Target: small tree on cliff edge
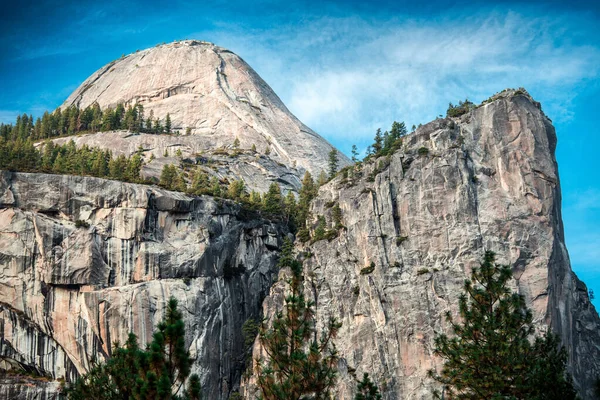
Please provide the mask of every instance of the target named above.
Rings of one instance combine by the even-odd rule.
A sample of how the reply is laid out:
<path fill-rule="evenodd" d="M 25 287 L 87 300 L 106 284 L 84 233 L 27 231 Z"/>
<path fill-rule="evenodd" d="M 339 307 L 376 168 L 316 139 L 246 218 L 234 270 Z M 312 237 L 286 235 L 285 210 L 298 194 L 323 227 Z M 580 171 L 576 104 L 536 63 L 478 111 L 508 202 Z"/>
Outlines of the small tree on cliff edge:
<path fill-rule="evenodd" d="M 446 360 L 439 375 L 430 370 L 430 375 L 444 386 L 444 399 L 506 399 L 565 400 L 577 398 L 570 377 L 565 371 L 567 355 L 564 348 L 559 348 L 559 339 L 551 334 L 536 338 L 532 345 L 529 339 L 534 332 L 531 311 L 527 308 L 523 297 L 510 291 L 507 285 L 512 275 L 509 267 L 496 265 L 494 253 L 486 251 L 482 267 L 473 270 L 471 280 L 465 280 L 464 292 L 459 299 L 459 311 L 462 323 L 454 322 L 449 312 L 447 316 L 455 336 L 450 338 L 443 334 L 435 338 L 435 354 Z"/>
<path fill-rule="evenodd" d="M 276 314 L 269 329 L 263 324 L 259 332 L 259 340 L 266 355 L 266 360 L 257 359 L 256 376 L 262 400 L 295 400 L 308 398 L 315 399 L 329 399 L 337 376 L 337 367 L 338 357 L 336 349 L 332 341 L 341 326 L 334 318 L 330 320 L 326 329 L 317 337 L 314 326 L 315 320 L 312 302 L 306 300 L 303 293 L 302 263 L 294 258 L 290 241 L 286 240 L 280 260 L 280 267 L 290 267 L 292 276 L 288 281 L 291 291 L 285 300 L 284 311 Z"/>
<path fill-rule="evenodd" d="M 165 318 L 158 326 L 153 335 L 153 340 L 146 350 L 141 350 L 138 345 L 136 336 L 131 332 L 123 348 L 116 342 L 112 356 L 104 363 L 98 363 L 86 374 L 82 376 L 75 382 L 65 388 L 64 392 L 69 400 L 129 400 L 171 399 L 176 400 L 200 400 L 200 380 L 196 374 L 189 376 L 192 361 L 185 347 L 185 329 L 181 313 L 177 310 L 177 300 L 169 298 Z M 181 388 L 189 375 L 188 388 Z"/>

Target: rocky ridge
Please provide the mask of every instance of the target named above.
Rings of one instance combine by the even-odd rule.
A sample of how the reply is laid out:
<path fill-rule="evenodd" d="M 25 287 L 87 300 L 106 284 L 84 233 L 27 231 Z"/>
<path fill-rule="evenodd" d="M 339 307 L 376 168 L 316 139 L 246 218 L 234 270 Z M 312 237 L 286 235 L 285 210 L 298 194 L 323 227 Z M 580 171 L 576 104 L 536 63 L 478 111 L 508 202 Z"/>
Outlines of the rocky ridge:
<path fill-rule="evenodd" d="M 336 398 L 353 399 L 357 379 L 366 371 L 379 383 L 384 399 L 430 399 L 434 382 L 426 376 L 428 369 L 440 367 L 440 360 L 433 355 L 433 337 L 449 328 L 443 317 L 447 310 L 457 315 L 458 298 L 464 280 L 481 260 L 485 249 L 496 252 L 500 263 L 509 264 L 514 272 L 513 288 L 525 297 L 539 331 L 550 329 L 559 334 L 569 353 L 568 367 L 583 398 L 593 399 L 593 383 L 600 372 L 600 319 L 588 296 L 587 289 L 571 270 L 562 227 L 560 186 L 555 158 L 556 136 L 550 121 L 526 92 L 509 90 L 493 97 L 483 105 L 458 119 L 438 119 L 422 127 L 404 139 L 402 150 L 348 171 L 321 188 L 312 206 L 312 216 L 325 215 L 332 229 L 331 205 L 338 203 L 343 213 L 343 226 L 337 238 L 304 245 L 297 242 L 297 251 L 304 255 L 305 293 L 315 302 L 319 328 L 332 316 L 344 323 L 335 343 L 341 355 Z M 272 316 L 283 304 L 286 271 L 282 271 L 263 307 L 265 315 Z M 244 384 L 245 398 L 253 398 L 255 388 L 251 380 Z M 260 346 L 254 345 L 255 358 L 261 354 Z"/>

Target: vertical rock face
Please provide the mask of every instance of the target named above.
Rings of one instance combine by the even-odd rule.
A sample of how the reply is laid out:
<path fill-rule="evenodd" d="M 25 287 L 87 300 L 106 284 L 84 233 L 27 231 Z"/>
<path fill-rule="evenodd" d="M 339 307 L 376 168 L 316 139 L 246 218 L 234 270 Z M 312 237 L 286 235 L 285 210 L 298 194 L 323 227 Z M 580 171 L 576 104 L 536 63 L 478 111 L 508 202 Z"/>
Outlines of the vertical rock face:
<path fill-rule="evenodd" d="M 150 342 L 153 329 L 162 318 L 166 300 L 171 296 L 178 299 L 186 324 L 186 342 L 195 361 L 193 370 L 201 375 L 205 396 L 216 399 L 226 398 L 241 377 L 245 352 L 241 329 L 243 322 L 249 318 L 258 319 L 262 300 L 270 287 L 284 228 L 256 217 L 250 218 L 237 205 L 204 197 L 198 198 L 148 187 L 93 178 L 0 172 L 0 358 L 3 370 L 18 371 L 19 378 L 6 378 L 0 393 L 5 398 L 54 398 L 58 385 L 57 380 L 71 380 L 89 368 L 91 359 L 109 357 L 113 341 L 123 342 L 130 330 L 136 333 L 142 343 Z M 47 377 L 51 382 L 22 377 L 24 373 Z"/>
<path fill-rule="evenodd" d="M 336 239 L 319 241 L 309 246 L 298 245 L 299 252 L 309 250 L 311 257 L 305 260 L 305 290 L 315 301 L 319 328 L 332 315 L 344 323 L 336 342 L 341 356 L 336 398 L 353 398 L 357 378 L 367 371 L 378 383 L 386 399 L 430 399 L 434 384 L 426 372 L 442 365 L 433 353 L 433 340 L 438 333 L 450 331 L 443 316 L 447 310 L 457 315 L 457 304 L 464 280 L 479 263 L 486 249 L 496 252 L 499 262 L 510 265 L 514 273 L 513 288 L 525 297 L 540 331 L 550 329 L 559 334 L 569 353 L 569 368 L 583 398 L 592 398 L 592 383 L 600 372 L 600 344 L 598 315 L 588 299 L 586 286 L 572 273 L 564 240 L 561 217 L 559 180 L 554 154 L 556 139 L 554 128 L 535 102 L 524 92 L 506 91 L 460 119 L 439 119 L 424 126 L 405 138 L 402 150 L 364 165 L 322 187 L 312 209 L 313 216 L 324 215 L 332 227 L 331 206 L 337 202 L 343 212 L 343 228 Z M 285 284 L 279 279 L 264 304 L 265 315 L 271 315 L 282 306 Z M 250 399 L 255 389 L 251 382 L 245 384 L 245 396 Z M 375 265 L 371 273 L 363 268 Z M 255 345 L 255 356 L 261 349 Z"/>

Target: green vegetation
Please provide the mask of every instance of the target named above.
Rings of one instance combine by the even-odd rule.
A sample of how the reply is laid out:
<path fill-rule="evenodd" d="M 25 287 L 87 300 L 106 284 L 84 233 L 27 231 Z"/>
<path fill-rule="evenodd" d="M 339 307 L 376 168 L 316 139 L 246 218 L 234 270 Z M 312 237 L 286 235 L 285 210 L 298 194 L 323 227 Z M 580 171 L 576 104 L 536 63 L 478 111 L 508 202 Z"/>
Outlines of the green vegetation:
<path fill-rule="evenodd" d="M 166 315 L 153 334 L 152 341 L 145 350 L 140 349 L 135 335 L 131 332 L 123 348 L 116 342 L 111 357 L 105 363 L 96 363 L 90 371 L 65 388 L 64 393 L 69 400 L 85 400 L 89 399 L 106 400 L 129 399 L 142 400 L 149 399 L 200 400 L 200 381 L 197 375 L 190 375 L 192 360 L 185 346 L 185 328 L 181 313 L 177 308 L 177 301 L 171 297 L 167 304 Z M 183 386 L 189 376 L 187 388 Z"/>
<path fill-rule="evenodd" d="M 466 98 L 464 102 L 460 101 L 456 106 L 449 102 L 449 106 L 447 110 L 446 117 L 458 117 L 463 115 L 475 108 L 475 104 L 467 99 Z"/>
<path fill-rule="evenodd" d="M 409 239 L 408 238 L 407 236 L 400 236 L 396 238 L 396 245 L 399 246 L 405 241 Z"/>
<path fill-rule="evenodd" d="M 465 281 L 464 292 L 459 299 L 460 323 L 454 321 L 449 312 L 446 317 L 451 326 L 454 336 L 450 338 L 444 334 L 435 337 L 435 354 L 445 359 L 441 374 L 430 371 L 430 376 L 443 385 L 444 397 L 456 399 L 576 399 L 576 394 L 570 377 L 565 370 L 567 355 L 558 338 L 549 332 L 531 342 L 534 331 L 531 311 L 526 307 L 524 298 L 507 288 L 512 275 L 509 267 L 496 264 L 494 253 L 487 251 L 480 268 L 473 269 L 471 280 Z"/>
<path fill-rule="evenodd" d="M 360 272 L 361 275 L 366 275 L 370 274 L 374 271 L 375 267 L 375 263 L 373 262 L 372 261 L 368 267 L 366 267 L 362 268 Z"/>
<path fill-rule="evenodd" d="M 7 141 L 0 137 L 0 168 L 13 171 L 50 173 L 79 175 L 113 179 L 129 182 L 141 182 L 140 172 L 143 162 L 141 156 L 137 153 L 130 157 L 120 156 L 113 158 L 111 151 L 85 146 L 78 148 L 72 140 L 61 146 L 55 145 L 51 140 L 36 148 L 30 140 L 23 141 L 20 139 Z"/>
<path fill-rule="evenodd" d="M 408 134 L 405 122 L 398 122 L 394 121 L 389 132 L 387 131 L 382 134 L 381 129 L 377 129 L 374 139 L 374 143 L 367 148 L 367 154 L 364 160 L 369 160 L 370 158 L 391 155 L 401 147 L 402 143 L 402 138 Z"/>
<path fill-rule="evenodd" d="M 426 147 L 420 147 L 417 152 L 419 156 L 427 156 L 429 153 L 429 149 Z"/>
<path fill-rule="evenodd" d="M 75 221 L 75 227 L 78 228 L 88 228 L 90 227 L 89 223 L 83 220 L 78 219 L 78 220 Z"/>
<path fill-rule="evenodd" d="M 114 108 L 107 108 L 102 110 L 96 102 L 82 110 L 74 106 L 62 109 L 58 108 L 53 113 L 45 112 L 41 118 L 35 119 L 31 116 L 24 114 L 17 117 L 15 124 L 0 124 L 0 137 L 7 141 L 15 141 L 20 140 L 24 142 L 28 140 L 35 141 L 83 133 L 126 129 L 134 132 L 157 133 L 171 133 L 171 123 L 170 114 L 166 116 L 163 127 L 159 119 L 155 119 L 152 110 L 147 119 L 144 119 L 144 107 L 140 104 L 130 105 L 126 108 L 120 103 Z"/>
<path fill-rule="evenodd" d="M 338 354 L 333 341 L 341 325 L 336 319 L 330 319 L 319 336 L 315 331 L 315 316 L 312 301 L 307 300 L 304 295 L 303 284 L 302 263 L 294 257 L 292 243 L 288 239 L 284 244 L 279 264 L 281 268 L 289 268 L 292 276 L 287 282 L 290 289 L 285 301 L 284 309 L 276 314 L 270 326 L 263 323 L 259 332 L 259 341 L 266 355 L 266 359 L 257 359 L 256 379 L 262 400 L 272 400 L 324 399 L 329 398 L 337 377 Z"/>
<path fill-rule="evenodd" d="M 339 162 L 339 157 L 335 148 L 331 148 L 333 149 L 329 152 L 328 158 L 329 176 L 330 180 L 334 178 L 336 174 Z"/>
<path fill-rule="evenodd" d="M 376 385 L 369 379 L 368 373 L 364 373 L 362 381 L 359 381 L 357 387 L 357 393 L 354 398 L 354 400 L 381 400 L 382 398 Z"/>
<path fill-rule="evenodd" d="M 351 151 L 352 157 L 352 161 L 355 163 L 359 161 L 358 158 L 358 150 L 356 145 L 354 144 L 353 143 Z"/>

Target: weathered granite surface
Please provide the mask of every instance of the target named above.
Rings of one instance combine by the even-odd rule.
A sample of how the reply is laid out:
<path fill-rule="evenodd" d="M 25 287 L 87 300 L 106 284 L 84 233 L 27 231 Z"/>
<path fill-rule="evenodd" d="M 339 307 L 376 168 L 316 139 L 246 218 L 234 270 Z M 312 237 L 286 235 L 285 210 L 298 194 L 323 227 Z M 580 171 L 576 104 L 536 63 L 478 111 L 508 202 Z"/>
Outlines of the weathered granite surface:
<path fill-rule="evenodd" d="M 54 139 L 55 143 L 62 145 L 73 139 L 76 146 L 80 147 L 85 145 L 110 150 L 114 156 L 122 155 L 129 156 L 139 152 L 144 161 L 141 172 L 143 177 L 153 177 L 159 179 L 164 166 L 168 164 L 200 168 L 210 176 L 215 176 L 221 179 L 226 178 L 230 180 L 243 180 L 248 190 L 254 190 L 260 193 L 266 193 L 271 183 L 275 182 L 285 191 L 289 190 L 298 191 L 301 185 L 301 179 L 304 174 L 305 170 L 294 163 L 287 165 L 277 161 L 272 157 L 273 153 L 266 155 L 261 151 L 252 151 L 251 147 L 246 149 L 234 149 L 232 143 L 224 148 L 212 149 L 206 149 L 205 138 L 197 135 L 179 136 L 175 135 L 136 133 L 125 131 L 109 131 Z M 179 150 L 182 156 L 176 156 Z"/>
<path fill-rule="evenodd" d="M 127 55 L 106 65 L 94 73 L 72 93 L 61 107 L 76 105 L 83 109 L 96 101 L 102 108 L 139 103 L 143 105 L 146 119 L 152 111 L 155 117 L 163 119 L 170 113 L 174 130 L 185 133 L 188 127 L 197 139 L 189 141 L 196 150 L 230 146 L 238 137 L 242 149 L 250 149 L 254 144 L 261 153 L 269 146 L 272 159 L 290 166 L 295 163 L 297 167 L 317 175 L 323 169 L 327 170 L 327 156 L 332 147 L 328 142 L 301 122 L 291 113 L 263 79 L 237 55 L 211 43 L 192 40 L 187 40 L 160 45 Z M 340 153 L 340 166 L 348 165 L 350 161 Z"/>
<path fill-rule="evenodd" d="M 342 209 L 344 230 L 332 241 L 323 240 L 307 246 L 297 245 L 297 251 L 308 251 L 313 255 L 304 262 L 306 294 L 314 299 L 320 327 L 332 315 L 344 323 L 336 342 L 341 358 L 336 398 L 353 399 L 357 379 L 366 371 L 379 383 L 384 399 L 430 399 L 434 382 L 426 376 L 428 368 L 440 368 L 440 360 L 433 355 L 433 337 L 449 328 L 443 316 L 449 309 L 455 316 L 463 281 L 480 261 L 485 250 L 496 251 L 499 262 L 509 264 L 514 271 L 513 289 L 524 295 L 540 331 L 550 328 L 560 335 L 569 353 L 569 368 L 584 399 L 592 399 L 592 382 L 600 373 L 600 323 L 597 312 L 589 300 L 586 287 L 572 272 L 565 244 L 561 216 L 561 194 L 555 157 L 556 135 L 551 123 L 534 101 L 524 91 L 506 91 L 460 119 L 436 119 L 405 138 L 403 148 L 388 159 L 384 157 L 367 164 L 346 179 L 341 176 L 321 188 L 312 206 L 312 216 L 325 215 L 332 227 L 331 204 L 336 201 Z M 263 306 L 265 314 L 272 316 L 283 304 L 284 280 L 279 278 Z M 245 395 L 250 399 L 254 390 L 252 382 L 244 382 Z M 360 274 L 372 261 L 376 267 L 371 274 Z M 260 354 L 260 347 L 255 343 L 254 355 Z"/>
<path fill-rule="evenodd" d="M 89 367 L 91 359 L 109 356 L 113 341 L 123 342 L 129 331 L 135 332 L 142 343 L 150 342 L 152 330 L 162 317 L 166 300 L 172 295 L 178 299 L 186 324 L 186 340 L 194 361 L 193 370 L 201 376 L 205 396 L 212 399 L 226 398 L 240 378 L 244 353 L 241 327 L 246 318 L 258 319 L 262 300 L 271 285 L 281 241 L 286 232 L 281 226 L 247 214 L 235 204 L 206 197 L 192 197 L 151 187 L 93 178 L 39 174 L 13 173 L 0 171 L 0 353 L 4 369 L 25 370 L 52 379 L 51 383 L 39 382 L 39 386 L 17 380 L 11 385 L 2 384 L 1 393 L 11 398 L 18 392 L 21 399 L 46 398 L 58 387 L 57 380 L 72 380 Z"/>

